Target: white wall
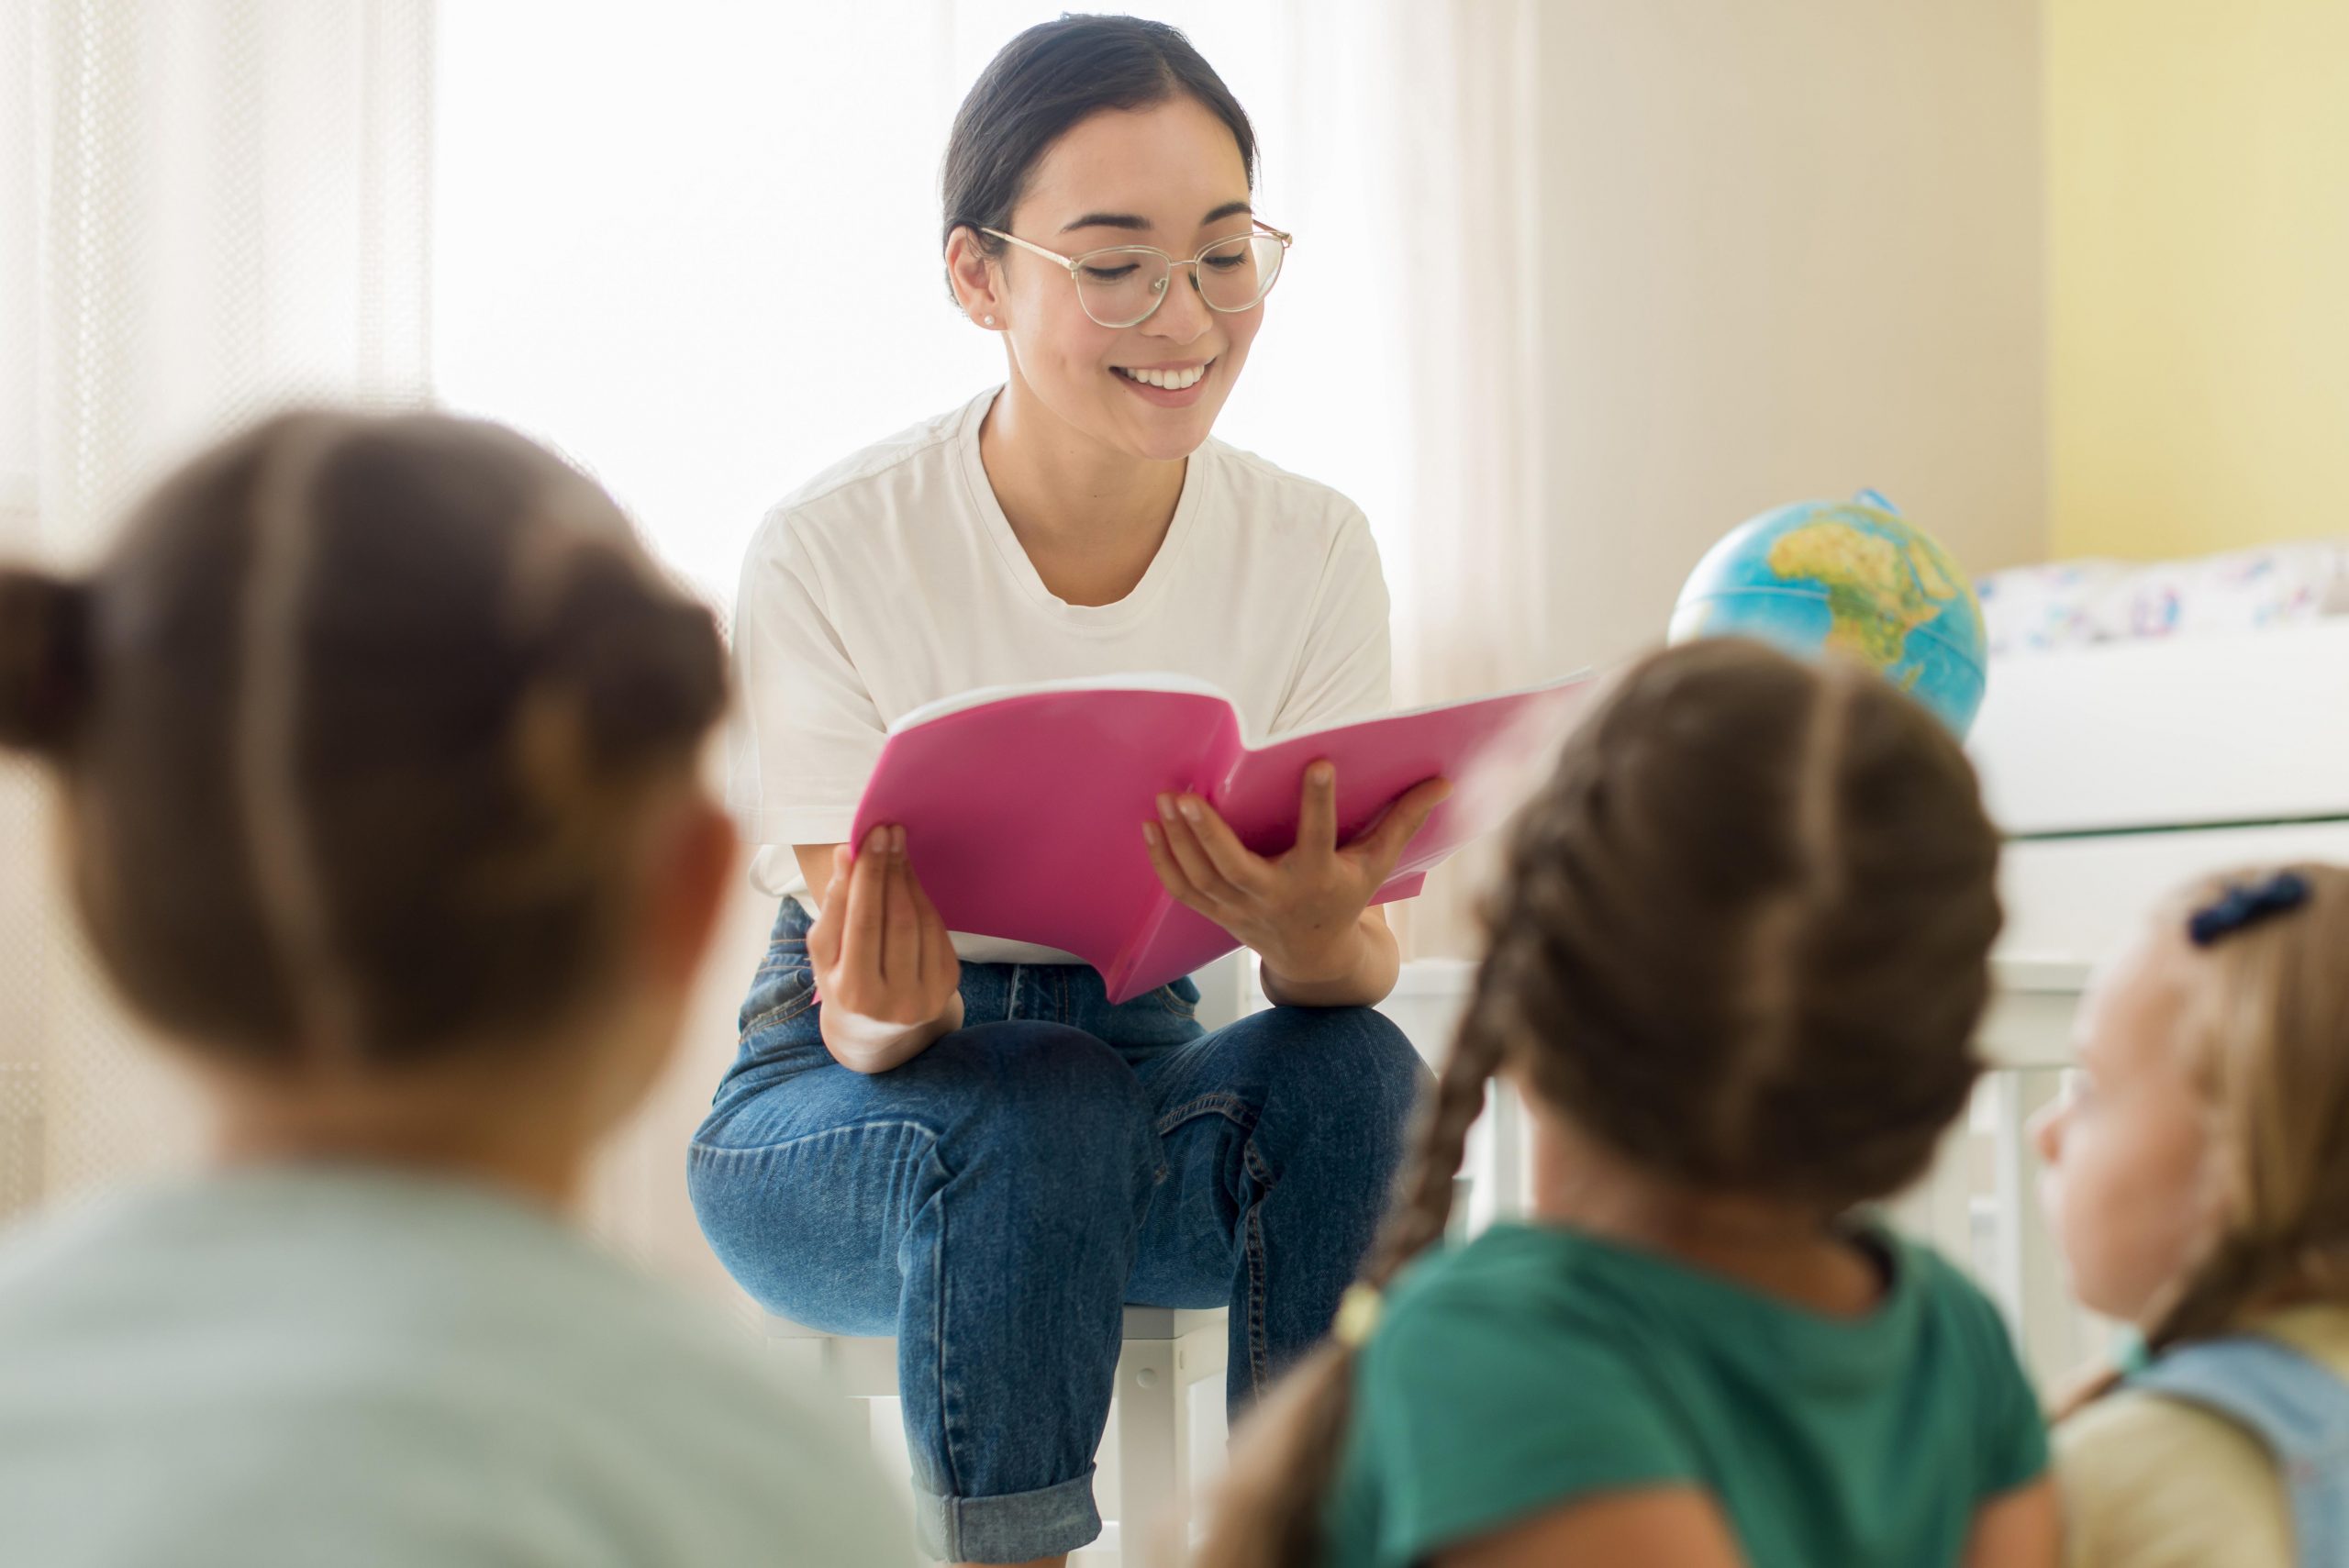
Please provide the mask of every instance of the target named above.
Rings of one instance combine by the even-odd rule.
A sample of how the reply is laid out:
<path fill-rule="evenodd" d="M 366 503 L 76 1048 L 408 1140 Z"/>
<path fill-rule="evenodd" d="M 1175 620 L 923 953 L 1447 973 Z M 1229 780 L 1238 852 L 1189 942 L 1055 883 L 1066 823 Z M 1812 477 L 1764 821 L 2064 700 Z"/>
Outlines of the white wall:
<path fill-rule="evenodd" d="M 1555 663 L 1616 658 L 1661 635 L 1675 589 L 1708 543 L 1744 517 L 1787 501 L 1880 488 L 1978 573 L 2044 555 L 2046 504 L 2039 5 L 2033 0 L 1558 0 L 1542 10 L 1545 238 L 1550 282 L 1539 326 L 1553 370 L 1545 400 Z"/>

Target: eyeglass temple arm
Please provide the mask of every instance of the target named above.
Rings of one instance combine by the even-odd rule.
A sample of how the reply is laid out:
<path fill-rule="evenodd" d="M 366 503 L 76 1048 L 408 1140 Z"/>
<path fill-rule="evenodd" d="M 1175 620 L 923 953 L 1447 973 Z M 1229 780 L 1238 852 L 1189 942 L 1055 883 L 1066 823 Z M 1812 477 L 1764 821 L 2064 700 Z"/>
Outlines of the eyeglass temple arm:
<path fill-rule="evenodd" d="M 993 228 L 981 228 L 979 232 L 1006 241 L 1056 262 L 1073 273 L 1078 269 L 1077 261 L 1020 239 L 1016 236 Z"/>
<path fill-rule="evenodd" d="M 981 228 L 979 232 L 1011 243 L 1040 256 L 1054 261 L 1074 274 L 1078 269 L 1082 258 L 1070 258 L 1006 232 L 992 228 Z M 1154 247 L 1138 246 L 1103 248 L 1110 250 L 1152 250 L 1167 258 L 1170 267 L 1190 265 L 1195 268 L 1212 244 L 1192 258 L 1178 260 Z M 1294 243 L 1294 236 L 1258 220 L 1252 220 L 1256 228 L 1279 240 L 1285 248 Z M 1098 251 L 1088 251 L 1084 254 L 1095 254 Z"/>

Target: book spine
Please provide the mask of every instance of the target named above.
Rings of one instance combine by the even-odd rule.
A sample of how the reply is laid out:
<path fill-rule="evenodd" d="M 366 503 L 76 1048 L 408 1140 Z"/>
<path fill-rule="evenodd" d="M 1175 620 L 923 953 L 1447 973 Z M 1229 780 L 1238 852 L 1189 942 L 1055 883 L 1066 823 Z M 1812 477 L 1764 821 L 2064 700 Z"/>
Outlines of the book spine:
<path fill-rule="evenodd" d="M 1239 716 L 1228 700 L 1223 704 L 1221 719 L 1208 740 L 1207 751 L 1191 772 L 1191 790 L 1221 812 L 1239 773 L 1250 755 L 1241 738 Z M 1112 997 L 1119 996 L 1126 981 L 1140 969 L 1178 904 L 1161 885 L 1149 909 L 1104 976 L 1105 987 Z"/>

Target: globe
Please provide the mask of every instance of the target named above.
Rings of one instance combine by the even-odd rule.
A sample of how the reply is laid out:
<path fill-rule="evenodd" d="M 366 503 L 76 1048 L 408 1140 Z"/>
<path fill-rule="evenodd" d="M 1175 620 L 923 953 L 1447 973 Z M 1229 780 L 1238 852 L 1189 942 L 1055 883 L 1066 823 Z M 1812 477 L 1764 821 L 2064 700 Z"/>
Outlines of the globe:
<path fill-rule="evenodd" d="M 1835 654 L 1854 658 L 1891 680 L 1941 717 L 1962 739 L 1970 728 L 1985 692 L 1987 639 L 1982 614 L 1971 583 L 1946 550 L 1876 493 L 1867 490 L 1850 502 L 1806 502 L 1778 507 L 1742 523 L 1705 554 L 1681 592 L 1671 620 L 1670 640 L 1723 635 L 1753 637 L 1805 657 Z"/>

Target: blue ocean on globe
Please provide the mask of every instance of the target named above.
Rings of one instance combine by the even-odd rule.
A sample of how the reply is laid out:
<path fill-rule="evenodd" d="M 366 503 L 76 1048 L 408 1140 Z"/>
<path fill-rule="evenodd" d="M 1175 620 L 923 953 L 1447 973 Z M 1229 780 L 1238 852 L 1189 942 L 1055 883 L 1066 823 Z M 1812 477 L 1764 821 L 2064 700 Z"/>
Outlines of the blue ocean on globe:
<path fill-rule="evenodd" d="M 1841 653 L 1876 670 L 1935 713 L 1962 739 L 1968 731 L 1985 694 L 1987 636 L 1972 583 L 1944 547 L 1871 490 L 1849 502 L 1804 502 L 1779 507 L 1742 523 L 1705 554 L 1680 594 L 1669 629 L 1673 642 L 1698 636 L 1751 636 L 1803 656 Z"/>

